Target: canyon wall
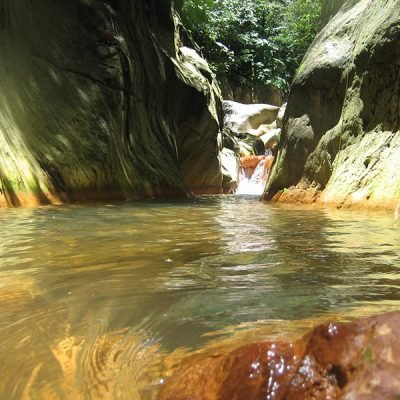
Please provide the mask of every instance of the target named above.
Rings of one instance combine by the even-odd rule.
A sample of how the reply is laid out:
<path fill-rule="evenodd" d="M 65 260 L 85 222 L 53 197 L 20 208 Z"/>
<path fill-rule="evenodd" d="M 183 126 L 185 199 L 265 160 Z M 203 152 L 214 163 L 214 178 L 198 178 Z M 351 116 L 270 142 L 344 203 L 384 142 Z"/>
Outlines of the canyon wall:
<path fill-rule="evenodd" d="M 292 85 L 281 140 L 281 148 L 263 198 L 289 202 L 316 202 L 329 203 L 339 206 L 362 206 L 395 209 L 400 197 L 400 37 L 400 0 L 347 0 L 318 35 L 305 56 Z"/>
<path fill-rule="evenodd" d="M 219 92 L 207 64 L 191 49 L 183 46 L 180 39 L 181 24 L 172 8 L 171 0 L 112 0 L 99 2 L 94 0 L 43 0 L 39 2 L 24 0 L 1 0 L 0 8 L 0 206 L 30 205 L 102 198 L 140 198 L 156 196 L 186 196 L 192 193 L 217 193 L 221 191 L 222 179 L 220 164 L 221 138 L 221 102 Z"/>

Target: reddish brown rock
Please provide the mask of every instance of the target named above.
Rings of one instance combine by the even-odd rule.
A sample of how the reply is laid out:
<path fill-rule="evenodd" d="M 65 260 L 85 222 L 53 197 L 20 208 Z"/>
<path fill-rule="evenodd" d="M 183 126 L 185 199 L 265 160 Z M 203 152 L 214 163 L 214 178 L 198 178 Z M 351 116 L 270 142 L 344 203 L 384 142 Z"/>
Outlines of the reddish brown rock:
<path fill-rule="evenodd" d="M 260 162 L 264 161 L 264 175 L 266 179 L 268 175 L 273 163 L 275 157 L 273 156 L 268 156 L 262 155 L 260 156 L 249 156 L 241 157 L 240 160 L 240 166 L 244 171 L 246 177 L 249 178 L 252 176 L 255 170 Z"/>
<path fill-rule="evenodd" d="M 244 170 L 246 178 L 250 178 L 251 177 L 260 161 L 262 160 L 264 156 L 259 156 L 253 155 L 255 156 L 249 156 L 241 157 L 240 160 L 240 167 Z"/>
<path fill-rule="evenodd" d="M 225 354 L 218 353 L 186 361 L 167 382 L 160 395 L 160 400 L 301 400 L 308 399 L 317 400 L 340 399 L 352 400 L 365 399 L 377 399 L 382 400 L 397 399 L 400 394 L 400 345 L 397 337 L 400 330 L 400 312 L 365 319 L 346 324 L 335 324 L 321 325 L 308 334 L 293 343 L 277 342 L 264 342 L 248 344 Z"/>

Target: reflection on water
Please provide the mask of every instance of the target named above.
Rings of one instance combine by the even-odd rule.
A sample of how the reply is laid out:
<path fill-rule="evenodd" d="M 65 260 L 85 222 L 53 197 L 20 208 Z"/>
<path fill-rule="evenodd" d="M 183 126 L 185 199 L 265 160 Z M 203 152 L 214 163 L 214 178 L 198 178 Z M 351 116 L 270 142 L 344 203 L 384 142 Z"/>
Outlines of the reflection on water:
<path fill-rule="evenodd" d="M 305 327 L 324 318 L 346 319 L 352 316 L 400 308 L 400 223 L 385 215 L 318 209 L 301 209 L 262 203 L 254 199 L 227 196 L 223 197 L 200 197 L 192 202 L 97 205 L 0 210 L 0 333 L 2 339 L 0 343 L 0 399 L 146 399 L 151 398 L 165 371 L 172 363 L 170 354 L 185 354 L 204 348 L 217 338 L 245 337 L 290 334 L 298 326 Z"/>

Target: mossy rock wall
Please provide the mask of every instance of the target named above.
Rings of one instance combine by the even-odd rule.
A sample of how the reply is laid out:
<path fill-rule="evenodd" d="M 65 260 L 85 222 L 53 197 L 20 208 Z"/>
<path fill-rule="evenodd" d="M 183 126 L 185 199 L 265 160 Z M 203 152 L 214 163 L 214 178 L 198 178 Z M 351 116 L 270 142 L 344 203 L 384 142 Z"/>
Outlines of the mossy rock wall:
<path fill-rule="evenodd" d="M 282 145 L 265 194 L 266 199 L 274 198 L 282 201 L 309 202 L 318 201 L 339 205 L 393 208 L 397 205 L 400 197 L 400 96 L 400 0 L 352 0 L 346 2 L 319 34 L 307 53 L 296 75 L 289 98 L 281 140 Z"/>
<path fill-rule="evenodd" d="M 219 136 L 221 111 L 219 93 L 209 70 L 182 52 L 179 33 L 181 27 L 169 0 L 102 1 L 88 0 L 43 0 L 36 2 L 25 0 L 1 0 L 0 9 L 0 203 L 11 206 L 83 199 L 164 196 L 185 196 L 192 192 L 220 192 L 222 182 L 219 158 L 221 147 Z"/>

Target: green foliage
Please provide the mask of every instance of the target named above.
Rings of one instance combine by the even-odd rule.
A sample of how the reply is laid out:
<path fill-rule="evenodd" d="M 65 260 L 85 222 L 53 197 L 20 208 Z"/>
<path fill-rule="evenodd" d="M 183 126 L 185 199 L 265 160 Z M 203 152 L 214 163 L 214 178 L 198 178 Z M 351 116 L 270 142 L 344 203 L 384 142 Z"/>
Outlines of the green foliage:
<path fill-rule="evenodd" d="M 185 25 L 195 41 L 200 47 L 204 55 L 219 78 L 225 77 L 232 83 L 236 85 L 246 85 L 250 87 L 274 86 L 286 92 L 297 68 L 304 54 L 318 30 L 321 7 L 321 0 L 184 0 L 181 14 Z"/>

